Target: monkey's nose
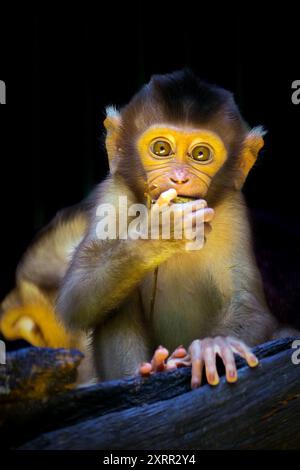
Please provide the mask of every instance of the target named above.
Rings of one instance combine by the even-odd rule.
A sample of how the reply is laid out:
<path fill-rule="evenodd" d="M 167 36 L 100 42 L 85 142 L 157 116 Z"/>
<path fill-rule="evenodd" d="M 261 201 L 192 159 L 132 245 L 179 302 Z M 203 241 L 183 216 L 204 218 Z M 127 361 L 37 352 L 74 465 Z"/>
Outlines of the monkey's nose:
<path fill-rule="evenodd" d="M 178 184 L 184 184 L 188 182 L 189 180 L 190 179 L 186 177 L 184 178 L 176 177 L 178 178 L 170 177 L 170 179 L 173 183 Z"/>

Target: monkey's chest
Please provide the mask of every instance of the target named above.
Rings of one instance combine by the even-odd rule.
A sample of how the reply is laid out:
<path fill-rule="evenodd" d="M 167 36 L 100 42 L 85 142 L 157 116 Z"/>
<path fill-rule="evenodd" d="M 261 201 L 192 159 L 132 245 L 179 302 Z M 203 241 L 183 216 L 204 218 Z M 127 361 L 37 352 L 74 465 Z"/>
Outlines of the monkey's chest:
<path fill-rule="evenodd" d="M 141 286 L 144 311 L 148 321 L 152 324 L 156 343 L 164 345 L 171 350 L 181 344 L 187 347 L 196 338 L 209 335 L 217 322 L 221 304 L 220 296 L 209 274 L 205 268 L 201 269 L 200 257 L 196 255 L 191 256 L 187 255 L 180 258 L 173 258 L 159 267 L 155 290 L 155 272 L 148 275 Z"/>

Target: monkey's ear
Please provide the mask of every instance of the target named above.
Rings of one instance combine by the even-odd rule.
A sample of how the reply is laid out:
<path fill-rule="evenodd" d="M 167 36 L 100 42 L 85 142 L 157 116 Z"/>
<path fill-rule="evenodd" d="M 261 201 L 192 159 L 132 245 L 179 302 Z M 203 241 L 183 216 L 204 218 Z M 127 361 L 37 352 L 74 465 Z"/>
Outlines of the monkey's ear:
<path fill-rule="evenodd" d="M 107 132 L 106 137 L 106 147 L 108 156 L 110 171 L 113 174 L 115 171 L 117 166 L 116 157 L 117 150 L 116 143 L 118 134 L 121 124 L 121 116 L 117 109 L 113 106 L 106 107 L 106 118 L 103 122 Z"/>
<path fill-rule="evenodd" d="M 238 165 L 237 174 L 235 178 L 235 188 L 238 190 L 242 188 L 247 177 L 249 172 L 253 166 L 257 158 L 258 154 L 260 150 L 264 145 L 264 141 L 263 137 L 267 132 L 260 126 L 252 129 L 248 134 L 243 144 L 242 150 Z"/>

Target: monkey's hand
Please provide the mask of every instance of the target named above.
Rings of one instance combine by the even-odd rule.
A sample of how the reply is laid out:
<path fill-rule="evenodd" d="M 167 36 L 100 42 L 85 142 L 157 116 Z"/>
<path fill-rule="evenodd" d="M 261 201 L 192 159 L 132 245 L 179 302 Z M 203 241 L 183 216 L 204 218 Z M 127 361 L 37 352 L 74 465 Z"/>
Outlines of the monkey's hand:
<path fill-rule="evenodd" d="M 216 365 L 216 359 L 217 355 L 221 357 L 225 367 L 227 382 L 232 383 L 236 382 L 238 377 L 234 356 L 234 352 L 244 358 L 250 367 L 254 367 L 258 365 L 258 359 L 252 352 L 245 343 L 235 338 L 218 336 L 214 338 L 207 338 L 200 340 L 194 340 L 189 347 L 189 352 L 192 368 L 192 374 L 191 385 L 193 389 L 201 386 L 203 370 L 205 367 L 205 370 L 207 381 L 210 385 L 217 385 L 219 382 L 219 377 Z"/>
<path fill-rule="evenodd" d="M 146 362 L 142 363 L 139 369 L 139 373 L 143 376 L 147 376 L 154 373 L 163 371 L 176 369 L 177 367 L 190 366 L 191 364 L 191 359 L 185 348 L 181 345 L 176 348 L 172 355 L 169 355 L 169 351 L 164 347 L 160 346 L 156 349 L 152 358 L 151 362 Z"/>
<path fill-rule="evenodd" d="M 187 352 L 183 346 L 179 346 L 170 357 L 168 350 L 161 346 L 156 350 L 152 359 L 151 363 L 143 363 L 140 368 L 140 374 L 144 376 L 160 371 L 171 370 L 178 367 L 188 366 L 192 366 L 191 388 L 195 389 L 201 385 L 204 367 L 207 381 L 210 385 L 217 385 L 219 382 L 219 377 L 216 365 L 216 356 L 220 356 L 224 364 L 226 373 L 226 378 L 229 383 L 233 383 L 237 381 L 238 376 L 234 356 L 234 352 L 244 358 L 250 367 L 254 367 L 258 365 L 258 359 L 246 345 L 241 341 L 232 337 L 223 337 L 219 336 L 214 338 L 207 338 L 200 340 L 194 340 L 191 344 Z"/>
<path fill-rule="evenodd" d="M 177 194 L 176 190 L 172 188 L 162 193 L 151 208 L 151 222 L 150 237 L 154 233 L 158 234 L 164 238 L 170 238 L 170 240 L 179 239 L 183 240 L 183 244 L 187 242 L 186 235 L 189 229 L 193 231 L 188 238 L 193 239 L 200 235 L 207 235 L 211 229 L 210 223 L 214 216 L 214 212 L 212 208 L 208 208 L 205 200 L 201 199 L 196 199 L 190 202 L 173 204 L 172 201 L 177 198 Z M 160 214 L 164 214 L 165 217 L 161 220 Z"/>

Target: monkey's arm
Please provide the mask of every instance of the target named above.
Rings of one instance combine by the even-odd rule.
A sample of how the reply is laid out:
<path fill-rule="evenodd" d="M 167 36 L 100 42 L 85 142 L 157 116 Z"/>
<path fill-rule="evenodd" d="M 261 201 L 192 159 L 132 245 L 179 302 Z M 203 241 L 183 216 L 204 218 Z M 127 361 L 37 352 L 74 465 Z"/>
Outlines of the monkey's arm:
<path fill-rule="evenodd" d="M 227 309 L 227 315 L 225 315 L 221 330 L 228 334 L 232 334 L 236 337 L 240 337 L 249 345 L 255 345 L 273 339 L 284 338 L 290 336 L 300 337 L 300 331 L 293 327 L 279 322 L 276 319 L 269 311 L 263 299 L 245 289 L 236 293 Z"/>
<path fill-rule="evenodd" d="M 71 328 L 89 329 L 102 321 L 105 315 L 120 305 L 147 274 L 176 253 L 184 251 L 186 240 L 169 240 L 133 239 L 128 236 L 126 240 L 118 239 L 99 240 L 96 236 L 97 230 L 97 224 L 95 219 L 91 224 L 89 232 L 77 250 L 62 284 L 58 298 L 57 310 L 66 325 Z M 193 220 L 201 211 L 204 221 L 209 221 L 213 216 L 213 211 L 203 206 L 203 202 L 198 200 L 189 216 Z M 161 194 L 153 207 L 154 210 L 160 210 L 168 207 L 169 203 L 176 195 L 176 191 L 170 190 Z M 109 192 L 109 181 L 105 193 Z"/>
<path fill-rule="evenodd" d="M 213 329 L 213 335 L 233 336 L 246 342 L 249 346 L 253 346 L 271 339 L 278 325 L 276 319 L 272 316 L 267 307 L 264 300 L 259 294 L 259 287 L 254 292 L 247 289 L 240 289 L 235 292 L 229 304 L 221 313 L 220 323 Z"/>
<path fill-rule="evenodd" d="M 245 206 L 242 195 L 236 195 L 233 199 L 225 204 L 220 210 L 220 216 L 217 209 L 212 234 L 212 244 L 217 231 L 222 230 L 224 241 L 221 259 L 222 267 L 217 267 L 212 274 L 221 295 L 225 284 L 228 294 L 224 301 L 219 315 L 219 319 L 212 331 L 212 335 L 234 336 L 252 346 L 270 339 L 277 326 L 275 318 L 270 313 L 265 300 L 261 276 L 257 267 L 252 247 L 252 239 Z"/>
<path fill-rule="evenodd" d="M 87 238 L 80 246 L 63 282 L 57 302 L 57 310 L 66 325 L 72 328 L 79 328 L 88 329 L 103 320 L 105 314 L 117 307 L 134 289 L 145 275 L 173 255 L 178 247 L 178 243 L 162 243 L 158 241 L 146 240 L 115 240 L 97 241 Z"/>

